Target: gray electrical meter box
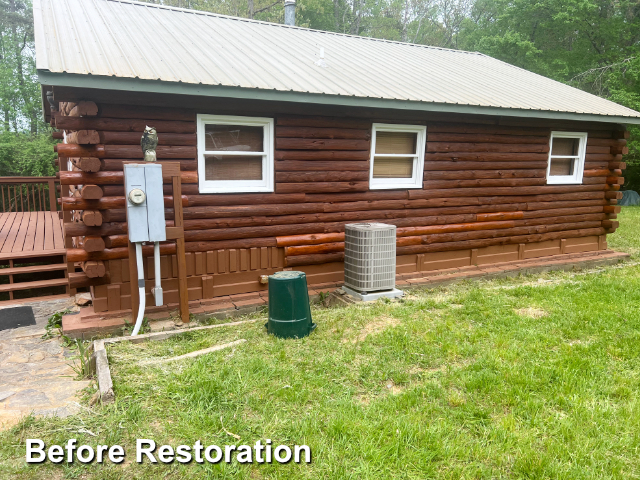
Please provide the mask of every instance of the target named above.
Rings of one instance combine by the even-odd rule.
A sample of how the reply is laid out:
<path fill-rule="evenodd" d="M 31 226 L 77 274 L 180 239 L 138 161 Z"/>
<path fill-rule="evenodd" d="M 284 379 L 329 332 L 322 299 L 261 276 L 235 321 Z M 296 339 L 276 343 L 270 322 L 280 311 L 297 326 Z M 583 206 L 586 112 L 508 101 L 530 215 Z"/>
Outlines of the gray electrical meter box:
<path fill-rule="evenodd" d="M 125 191 L 127 206 L 128 230 L 129 239 L 132 243 L 145 242 L 157 242 L 166 240 L 164 204 L 162 172 L 162 165 L 155 163 L 150 164 L 124 164 Z"/>

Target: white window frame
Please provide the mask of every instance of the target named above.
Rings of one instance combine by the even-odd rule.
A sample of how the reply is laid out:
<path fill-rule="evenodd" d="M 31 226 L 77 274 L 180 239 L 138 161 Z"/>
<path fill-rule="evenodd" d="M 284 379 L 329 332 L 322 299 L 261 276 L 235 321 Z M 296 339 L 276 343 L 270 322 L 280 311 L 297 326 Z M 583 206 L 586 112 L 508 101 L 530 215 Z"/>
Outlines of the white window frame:
<path fill-rule="evenodd" d="M 549 145 L 549 153 L 547 171 L 547 184 L 581 184 L 583 177 L 587 139 L 587 132 L 582 132 L 552 131 L 550 136 Z M 578 155 L 574 156 L 558 155 L 552 155 L 553 138 L 578 138 L 579 142 Z M 551 160 L 556 158 L 560 159 L 564 158 L 571 159 L 576 159 L 574 166 L 574 171 L 573 175 L 562 175 L 550 176 Z"/>
<path fill-rule="evenodd" d="M 373 123 L 372 134 L 370 164 L 370 189 L 402 189 L 423 188 L 423 177 L 426 136 L 426 126 Z M 402 154 L 375 154 L 377 131 L 400 132 L 417 133 L 417 137 L 416 154 L 412 155 Z M 412 178 L 373 178 L 374 160 L 375 157 L 400 158 L 410 157 L 414 157 Z"/>
<path fill-rule="evenodd" d="M 250 117 L 218 115 L 197 114 L 198 173 L 200 193 L 233 193 L 256 192 L 274 192 L 274 118 Z M 263 127 L 264 136 L 263 141 L 263 152 L 205 151 L 205 126 L 208 124 L 250 126 L 258 126 Z M 205 171 L 205 155 L 235 156 L 262 155 L 262 164 L 263 180 L 206 180 Z"/>

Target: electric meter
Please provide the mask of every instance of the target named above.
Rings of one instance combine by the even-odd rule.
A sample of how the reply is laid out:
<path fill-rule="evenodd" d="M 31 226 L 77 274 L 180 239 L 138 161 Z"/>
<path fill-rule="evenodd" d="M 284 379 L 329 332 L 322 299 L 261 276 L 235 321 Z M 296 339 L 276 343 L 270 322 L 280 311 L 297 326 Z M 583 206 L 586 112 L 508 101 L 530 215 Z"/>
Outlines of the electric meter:
<path fill-rule="evenodd" d="M 135 205 L 139 205 L 143 204 L 146 198 L 144 191 L 138 188 L 134 188 L 136 189 L 132 189 L 129 193 L 129 201 Z"/>

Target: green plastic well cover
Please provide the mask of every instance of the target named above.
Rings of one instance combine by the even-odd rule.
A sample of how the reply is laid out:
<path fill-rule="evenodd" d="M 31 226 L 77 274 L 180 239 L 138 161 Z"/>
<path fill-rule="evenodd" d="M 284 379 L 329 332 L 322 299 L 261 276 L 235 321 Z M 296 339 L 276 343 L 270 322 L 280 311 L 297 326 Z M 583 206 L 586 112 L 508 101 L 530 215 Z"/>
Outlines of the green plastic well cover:
<path fill-rule="evenodd" d="M 267 325 L 267 332 L 281 338 L 301 338 L 309 335 L 317 326 L 312 322 L 307 285 L 305 272 L 293 271 L 282 271 L 269 276 L 268 286 L 269 290 L 269 317 Z"/>

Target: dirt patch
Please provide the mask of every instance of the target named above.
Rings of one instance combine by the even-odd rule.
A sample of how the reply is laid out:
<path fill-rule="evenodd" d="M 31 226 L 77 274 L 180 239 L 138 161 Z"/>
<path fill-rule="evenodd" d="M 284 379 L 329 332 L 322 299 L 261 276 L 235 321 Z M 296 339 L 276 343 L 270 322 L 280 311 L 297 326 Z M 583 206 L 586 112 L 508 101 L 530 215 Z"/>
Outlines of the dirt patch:
<path fill-rule="evenodd" d="M 474 363 L 475 359 L 473 357 L 469 358 L 465 358 L 458 361 L 448 361 L 439 365 L 428 368 L 415 365 L 409 370 L 409 374 L 420 376 L 428 376 L 447 373 L 448 369 L 449 370 L 455 371 L 466 367 Z"/>
<path fill-rule="evenodd" d="M 569 278 L 553 278 L 549 279 L 545 278 L 538 278 L 537 280 L 531 281 L 524 281 L 520 283 L 511 284 L 505 285 L 499 285 L 488 287 L 489 289 L 494 290 L 510 290 L 519 288 L 524 287 L 546 287 L 559 285 L 564 284 L 577 284 L 578 282 L 570 280 Z"/>
<path fill-rule="evenodd" d="M 533 307 L 526 307 L 528 308 L 523 308 L 515 310 L 515 313 L 520 316 L 532 318 L 536 319 L 548 316 L 548 313 L 542 309 Z"/>
<path fill-rule="evenodd" d="M 258 480 L 264 478 L 258 470 L 259 469 L 252 469 L 250 474 L 250 478 L 253 480 Z"/>
<path fill-rule="evenodd" d="M 364 394 L 358 394 L 353 397 L 354 400 L 359 404 L 364 406 L 368 406 L 370 403 L 372 399 L 370 395 Z"/>
<path fill-rule="evenodd" d="M 403 300 L 408 301 L 410 300 L 413 301 L 421 299 L 422 297 L 406 290 L 404 290 Z"/>
<path fill-rule="evenodd" d="M 367 324 L 360 332 L 356 338 L 351 343 L 361 342 L 365 340 L 369 335 L 377 334 L 382 332 L 388 328 L 396 326 L 400 324 L 399 320 L 395 318 L 387 316 L 383 316 L 376 318 L 376 320 Z"/>
<path fill-rule="evenodd" d="M 429 300 L 431 300 L 437 303 L 448 303 L 452 296 L 452 293 L 446 292 L 441 292 L 436 294 L 429 298 Z"/>
<path fill-rule="evenodd" d="M 443 314 L 443 310 L 433 309 L 425 309 L 412 313 L 410 318 L 414 320 L 440 319 Z"/>
<path fill-rule="evenodd" d="M 392 381 L 388 381 L 385 386 L 388 391 L 393 395 L 397 395 L 403 392 L 404 388 L 403 387 L 396 384 Z"/>

